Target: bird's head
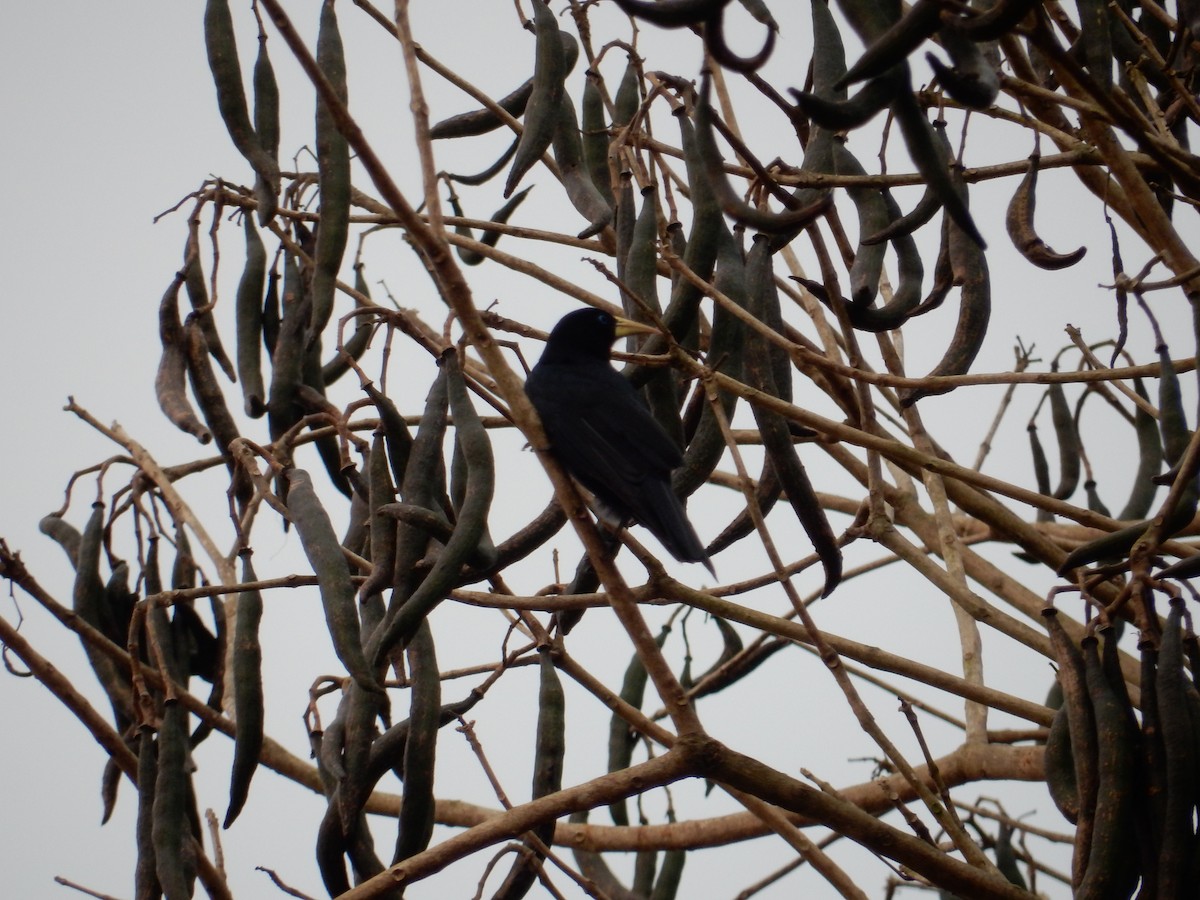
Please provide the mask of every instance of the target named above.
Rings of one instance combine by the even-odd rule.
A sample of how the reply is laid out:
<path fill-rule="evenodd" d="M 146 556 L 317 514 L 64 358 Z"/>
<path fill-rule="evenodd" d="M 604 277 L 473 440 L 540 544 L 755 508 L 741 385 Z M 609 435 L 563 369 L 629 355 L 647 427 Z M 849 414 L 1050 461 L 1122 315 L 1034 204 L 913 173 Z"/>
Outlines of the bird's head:
<path fill-rule="evenodd" d="M 551 331 L 542 358 L 544 362 L 562 363 L 607 360 L 613 343 L 617 338 L 637 334 L 657 334 L 657 329 L 591 307 L 571 312 L 562 318 Z"/>

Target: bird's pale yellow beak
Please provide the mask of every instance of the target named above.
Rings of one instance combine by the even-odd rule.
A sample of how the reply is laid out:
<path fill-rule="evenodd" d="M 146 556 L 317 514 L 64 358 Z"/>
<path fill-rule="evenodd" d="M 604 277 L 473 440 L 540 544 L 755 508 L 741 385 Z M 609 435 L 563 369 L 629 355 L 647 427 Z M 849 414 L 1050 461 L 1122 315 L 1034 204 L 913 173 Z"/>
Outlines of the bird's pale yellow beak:
<path fill-rule="evenodd" d="M 616 324 L 615 333 L 616 337 L 625 337 L 636 334 L 657 334 L 658 330 L 655 326 L 640 323 L 621 317 L 614 317 Z"/>

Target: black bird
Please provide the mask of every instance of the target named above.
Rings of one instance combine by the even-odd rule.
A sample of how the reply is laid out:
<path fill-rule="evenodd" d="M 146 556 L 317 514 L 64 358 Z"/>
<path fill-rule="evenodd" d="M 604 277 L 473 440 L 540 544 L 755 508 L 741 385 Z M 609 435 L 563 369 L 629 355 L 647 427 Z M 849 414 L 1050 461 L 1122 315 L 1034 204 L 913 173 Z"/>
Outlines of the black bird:
<path fill-rule="evenodd" d="M 553 327 L 542 355 L 526 382 L 526 392 L 541 418 L 550 443 L 550 450 L 563 467 L 598 499 L 602 517 L 622 526 L 631 518 L 647 528 L 677 560 L 701 563 L 713 571 L 712 564 L 671 485 L 671 472 L 682 463 L 682 452 L 657 422 L 630 383 L 610 365 L 610 349 L 616 338 L 636 333 L 655 333 L 653 329 L 590 307 L 567 314 Z"/>

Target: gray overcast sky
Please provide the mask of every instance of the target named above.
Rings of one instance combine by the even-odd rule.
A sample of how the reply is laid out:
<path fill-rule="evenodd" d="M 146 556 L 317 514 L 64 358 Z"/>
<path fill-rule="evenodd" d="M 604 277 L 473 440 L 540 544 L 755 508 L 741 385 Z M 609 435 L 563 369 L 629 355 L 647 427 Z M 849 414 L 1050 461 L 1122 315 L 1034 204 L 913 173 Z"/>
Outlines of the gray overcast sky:
<path fill-rule="evenodd" d="M 195 453 L 195 445 L 168 425 L 154 405 L 153 376 L 158 359 L 155 305 L 182 256 L 183 212 L 155 225 L 150 221 L 214 173 L 246 177 L 217 114 L 199 26 L 203 3 L 129 0 L 116 4 L 7 3 L 0 7 L 1 161 L 7 179 L 0 221 L 0 387 L 0 516 L 0 533 L 60 600 L 69 601 L 70 578 L 60 550 L 36 531 L 38 518 L 58 506 L 70 472 L 110 457 L 117 448 L 60 409 L 70 394 L 104 422 L 118 420 L 167 462 Z M 77 722 L 35 682 L 0 673 L 0 832 L 4 842 L 6 896 L 50 897 L 55 874 L 121 897 L 131 890 L 134 792 L 125 784 L 114 821 L 100 829 L 99 779 L 104 756 Z M 1093 258 L 1086 271 L 1038 276 L 1023 269 L 991 218 L 997 316 L 980 370 L 1010 367 L 1012 340 L 1017 334 L 1053 355 L 1067 321 L 1107 334 L 1112 322 L 1112 299 L 1094 286 L 1109 277 L 1105 236 L 1087 232 Z M 311 836 L 324 801 L 283 786 L 274 792 L 262 774 L 240 826 L 225 834 L 233 884 L 240 897 L 274 895 L 255 865 L 270 866 L 308 892 L 321 893 L 310 858 Z M 515 36 L 510 3 L 414 3 L 418 38 L 496 94 L 520 82 L 528 64 L 528 44 L 496 47 L 494 21 Z M 397 78 L 399 56 L 353 6 L 341 4 L 350 56 L 352 101 L 385 142 L 401 149 L 408 130 L 406 98 Z M 20 593 L 0 603 L 9 622 L 25 613 L 25 635 L 95 702 L 101 702 L 76 640 Z M 1096 205 L 1074 193 L 1044 194 L 1038 210 L 1048 241 L 1067 250 L 1096 222 Z M 200 759 L 209 792 L 200 803 L 224 811 L 228 742 L 216 737 Z M 995 406 L 949 426 L 958 453 L 968 463 Z M 1011 471 L 1025 472 L 1023 422 L 1037 396 L 1029 391 L 998 454 L 1010 454 Z M 275 719 L 292 751 L 303 754 L 300 701 L 294 697 Z M 473 277 L 480 301 L 515 301 L 520 282 Z M 521 316 L 546 324 L 569 307 L 540 290 L 539 308 L 513 307 Z M 467 107 L 455 92 L 436 87 L 434 117 Z M 1131 349 L 1146 360 L 1151 348 L 1140 317 L 1135 317 Z M 307 34 L 315 24 L 317 2 L 290 3 Z M 1002 203 L 1014 184 L 979 189 L 976 203 Z M 71 508 L 80 524 L 95 481 L 85 480 Z M 1049 679 L 1045 664 L 1026 658 L 1038 671 L 1011 676 L 1037 686 Z M 290 120 L 296 129 L 310 122 L 307 93 L 289 93 L 304 107 Z M 282 79 L 296 77 L 281 43 L 272 45 Z M 278 685 L 320 669 L 297 665 L 280 671 Z M 928 327 L 943 342 L 954 318 L 947 312 Z M 718 870 L 737 869 L 738 850 L 715 856 Z M 1097 456 L 1097 470 L 1120 475 L 1125 463 Z M 408 190 L 417 185 L 411 160 L 397 160 Z M 464 784 L 479 785 L 470 761 L 460 752 Z M 590 280 L 574 254 L 568 278 Z M 539 479 L 530 483 L 540 505 L 550 489 Z M 380 266 L 400 279 L 407 270 L 391 259 Z M 252 47 L 252 32 L 239 32 L 244 59 Z M 730 895 L 751 878 L 733 877 L 724 885 Z M 1164 316 L 1178 328 L 1185 322 L 1177 306 Z M 951 407 L 932 404 L 928 415 L 937 422 Z M 297 147 L 308 138 L 285 132 L 285 147 Z M 1028 151 L 1004 147 L 996 158 L 1017 158 Z M 412 897 L 447 896 L 422 886 Z M 421 397 L 428 380 L 423 370 L 413 396 Z M 1143 256 L 1129 251 L 1126 263 L 1135 270 Z M 869 607 L 843 607 L 851 621 Z M 514 775 L 510 784 L 525 792 L 525 775 Z M 1190 353 L 1183 332 L 1176 355 Z M 803 728 L 794 738 L 804 743 L 814 736 Z M 1112 480 L 1116 503 L 1124 481 Z M 472 799 L 495 805 L 486 791 Z M 464 16 L 475 27 L 462 37 Z M 445 796 L 468 797 L 456 787 Z"/>

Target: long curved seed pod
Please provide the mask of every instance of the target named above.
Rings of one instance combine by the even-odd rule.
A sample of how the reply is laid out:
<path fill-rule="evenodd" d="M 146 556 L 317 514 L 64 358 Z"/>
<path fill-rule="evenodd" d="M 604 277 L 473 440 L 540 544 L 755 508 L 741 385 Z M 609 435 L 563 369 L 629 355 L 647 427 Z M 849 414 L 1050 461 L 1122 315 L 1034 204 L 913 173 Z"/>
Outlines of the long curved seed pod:
<path fill-rule="evenodd" d="M 753 532 L 755 527 L 753 520 L 748 510 L 742 510 L 734 518 L 710 543 L 705 549 L 711 558 Z M 763 515 L 767 515 L 782 496 L 782 487 L 769 459 L 766 459 L 756 486 L 756 500 Z"/>
<path fill-rule="evenodd" d="M 367 827 L 363 814 L 364 807 L 372 787 L 369 776 L 368 767 L 371 745 L 376 736 L 376 722 L 384 708 L 385 697 L 365 690 L 352 683 L 346 692 L 341 752 L 343 773 L 339 779 L 336 794 L 337 814 L 348 846 L 364 838 Z M 322 739 L 322 751 L 326 742 Z"/>
<path fill-rule="evenodd" d="M 807 225 L 832 207 L 832 196 L 827 194 L 802 208 L 775 213 L 758 209 L 740 198 L 725 175 L 722 158 L 715 139 L 713 121 L 716 113 L 709 104 L 710 80 L 707 74 L 703 79 L 695 114 L 694 137 L 698 160 L 722 210 L 743 225 L 770 234 L 790 232 Z"/>
<path fill-rule="evenodd" d="M 178 293 L 184 282 L 184 274 L 178 273 L 160 301 L 159 314 L 159 333 L 163 351 L 155 379 L 155 391 L 160 408 L 170 421 L 183 431 L 193 435 L 204 445 L 213 439 L 210 431 L 200 421 L 187 397 L 186 388 L 187 369 L 185 339 L 178 303 Z"/>
<path fill-rule="evenodd" d="M 895 218 L 884 228 L 873 234 L 860 238 L 861 243 L 872 244 L 895 239 L 903 235 L 910 235 L 923 225 L 929 222 L 941 207 L 940 199 L 931 189 L 927 188 L 911 211 Z"/>
<path fill-rule="evenodd" d="M 320 226 L 316 231 L 310 292 L 312 307 L 307 343 L 323 331 L 332 314 L 338 273 L 346 247 L 349 223 L 351 182 L 349 145 L 339 130 L 327 105 L 318 96 L 315 122 L 318 183 L 320 198 Z M 347 104 L 346 65 L 344 51 L 333 0 L 324 0 L 321 9 L 316 51 L 317 64 L 343 104 Z"/>
<path fill-rule="evenodd" d="M 629 723 L 615 712 L 610 719 L 609 731 L 607 771 L 611 773 L 621 771 L 630 765 L 638 737 L 630 729 Z M 634 653 L 625 671 L 619 697 L 636 709 L 641 709 L 648 680 L 648 673 L 639 655 Z M 609 805 L 609 811 L 614 825 L 625 826 L 629 824 L 627 801 L 623 798 Z M 670 632 L 670 626 L 664 625 L 660 630 L 656 640 L 659 649 L 663 646 Z"/>
<path fill-rule="evenodd" d="M 880 75 L 905 62 L 909 54 L 935 33 L 940 24 L 941 3 L 937 0 L 916 0 L 908 11 L 886 31 L 873 40 L 858 60 L 841 79 L 839 85 L 843 86 Z"/>
<path fill-rule="evenodd" d="M 245 413 L 252 418 L 259 418 L 266 413 L 266 396 L 261 364 L 263 333 L 263 312 L 262 301 L 265 286 L 267 261 L 265 247 L 249 216 L 243 216 L 246 248 L 246 263 L 238 285 L 236 297 L 236 355 L 238 379 L 241 383 Z"/>
<path fill-rule="evenodd" d="M 897 81 L 888 74 L 871 80 L 852 97 L 841 99 L 828 99 L 815 92 L 806 92 L 794 89 L 789 90 L 800 111 L 815 124 L 832 131 L 851 130 L 864 125 L 881 112 L 892 102 L 898 89 Z"/>
<path fill-rule="evenodd" d="M 1073 863 L 1072 883 L 1077 886 L 1082 878 L 1090 853 L 1098 790 L 1098 745 L 1094 715 L 1088 693 L 1082 653 L 1067 633 L 1058 618 L 1058 609 L 1046 606 L 1042 612 L 1058 665 L 1059 680 L 1062 685 L 1074 758 L 1079 807 Z"/>
<path fill-rule="evenodd" d="M 159 900 L 162 896 L 162 890 L 157 878 L 152 829 L 153 825 L 154 786 L 157 776 L 157 750 L 154 740 L 154 734 L 151 728 L 143 726 L 139 731 L 138 744 L 138 806 L 136 822 L 137 857 L 135 867 L 134 900 Z"/>
<path fill-rule="evenodd" d="M 198 316 L 211 355 L 231 381 L 236 381 L 235 367 L 224 350 L 209 303 L 208 288 L 198 252 L 189 252 L 184 269 L 185 287 L 192 309 Z M 189 241 L 189 247 L 193 246 L 193 242 Z"/>
<path fill-rule="evenodd" d="M 561 790 L 565 747 L 565 696 L 548 647 L 539 649 L 539 690 L 535 761 L 531 790 L 531 800 L 546 796 Z M 536 873 L 544 854 L 530 847 L 530 854 L 520 854 L 504 882 L 493 896 L 493 900 L 518 900 L 526 894 L 536 879 Z M 553 841 L 554 821 L 533 828 L 530 832 L 548 847 Z"/>
<path fill-rule="evenodd" d="M 450 117 L 431 126 L 430 139 L 447 139 L 481 135 L 496 130 L 505 124 L 490 108 L 485 107 Z M 519 118 L 524 114 L 533 91 L 534 81 L 532 77 L 509 94 L 495 102 L 513 117 Z M 560 32 L 565 68 L 564 77 L 573 69 L 578 59 L 579 45 L 573 36 L 566 32 Z"/>
<path fill-rule="evenodd" d="M 433 608 L 445 598 L 458 577 L 462 567 L 477 550 L 486 527 L 486 521 L 494 490 L 494 459 L 489 439 L 467 393 L 456 352 L 445 351 L 441 364 L 446 375 L 445 386 L 455 424 L 457 438 L 461 443 L 468 466 L 468 483 L 465 502 L 455 525 L 453 533 L 426 577 L 395 613 L 391 610 L 371 644 L 371 658 L 377 661 L 383 660 L 393 647 L 403 645 Z"/>
<path fill-rule="evenodd" d="M 1006 215 L 1006 229 L 1016 249 L 1030 262 L 1042 269 L 1055 270 L 1068 267 L 1080 261 L 1086 253 L 1086 246 L 1082 246 L 1070 253 L 1057 253 L 1044 243 L 1034 229 L 1034 214 L 1036 202 L 1036 188 L 1040 157 L 1037 153 L 1030 156 L 1026 173 L 1008 205 Z"/>
<path fill-rule="evenodd" d="M 1099 657 L 1098 640 L 1093 634 L 1083 638 L 1082 649 L 1086 683 L 1095 718 L 1098 740 L 1098 788 L 1091 848 L 1084 875 L 1075 896 L 1100 900 L 1128 900 L 1138 881 L 1136 842 L 1129 839 L 1133 831 L 1136 796 L 1135 771 L 1136 735 L 1129 709 L 1120 702 L 1103 670 Z"/>
<path fill-rule="evenodd" d="M 532 185 L 519 191 L 510 198 L 490 217 L 490 221 L 499 224 L 505 224 L 532 189 Z M 456 247 L 456 251 L 464 264 L 473 266 L 482 263 L 487 257 L 472 249 L 464 247 Z M 494 247 L 498 242 L 501 236 L 501 232 L 494 229 L 486 229 L 481 233 L 480 242 L 485 245 Z M 463 215 L 458 208 L 456 198 L 451 197 L 451 202 L 456 215 Z"/>
<path fill-rule="evenodd" d="M 278 85 L 267 48 L 267 39 L 265 33 L 260 32 L 258 50 L 252 76 L 254 99 L 254 127 L 260 146 L 266 155 L 277 163 L 280 138 L 280 98 Z M 276 214 L 278 199 L 278 185 L 256 173 L 255 195 L 258 206 L 257 215 L 260 224 L 264 225 Z"/>
<path fill-rule="evenodd" d="M 207 0 L 204 17 L 205 42 L 209 67 L 215 83 L 219 111 L 234 145 L 251 166 L 271 187 L 274 195 L 278 195 L 280 180 L 279 167 L 274 157 L 265 150 L 251 122 L 244 92 L 234 30 L 228 0 Z"/>
<path fill-rule="evenodd" d="M 553 152 L 566 194 L 574 207 L 589 223 L 588 227 L 579 233 L 578 238 L 583 239 L 596 235 L 612 222 L 614 213 L 613 206 L 594 182 L 586 166 L 577 118 L 572 100 L 563 91 L 555 114 L 556 122 L 552 137 Z"/>
<path fill-rule="evenodd" d="M 1149 514 L 1158 486 L 1153 479 L 1161 472 L 1163 456 L 1162 444 L 1157 419 L 1139 406 L 1134 410 L 1139 459 L 1129 498 L 1119 515 L 1118 519 L 1139 519 Z M 1141 397 L 1148 400 L 1148 396 L 1140 378 L 1134 380 L 1134 390 Z"/>
<path fill-rule="evenodd" d="M 158 757 L 154 792 L 152 836 L 155 853 L 156 874 L 166 900 L 188 900 L 191 896 L 191 882 L 194 875 L 194 860 L 190 859 L 188 824 L 188 799 L 190 791 L 190 780 L 187 770 L 187 710 L 176 700 L 169 700 L 165 704 L 158 735 Z"/>
<path fill-rule="evenodd" d="M 870 332 L 880 332 L 896 329 L 915 313 L 922 302 L 924 268 L 920 251 L 910 232 L 900 231 L 893 234 L 890 241 L 897 258 L 897 279 L 891 299 L 882 306 L 867 306 L 860 303 L 851 303 L 848 308 L 848 315 L 853 328 Z M 889 216 L 895 221 L 899 220 L 900 210 L 889 191 L 882 192 Z M 868 245 L 866 241 L 860 240 L 860 251 Z"/>
<path fill-rule="evenodd" d="M 996 840 L 995 851 L 997 869 L 1012 883 L 1022 888 L 1026 888 L 1027 884 L 1019 868 L 1012 840 L 1014 826 L 1005 821 L 1000 823 Z"/>
<path fill-rule="evenodd" d="M 1197 772 L 1189 712 L 1185 695 L 1186 683 L 1182 645 L 1183 599 L 1173 599 L 1160 641 L 1155 682 L 1158 719 L 1162 734 L 1166 775 L 1165 803 L 1163 810 L 1162 841 L 1157 873 L 1159 897 L 1183 896 L 1192 850 L 1192 813 Z"/>
<path fill-rule="evenodd" d="M 704 24 L 707 19 L 725 6 L 729 0 L 648 0 L 615 0 L 617 6 L 628 15 L 668 29 Z"/>
<path fill-rule="evenodd" d="M 882 274 L 886 245 L 882 244 L 866 245 L 859 241 L 849 272 L 850 300 L 852 306 L 867 307 L 872 303 L 877 295 Z M 868 189 L 853 188 L 847 191 L 857 210 L 859 222 L 859 236 L 872 234 L 884 228 L 891 218 L 891 212 L 883 191 L 872 188 Z M 841 141 L 835 141 L 833 148 L 834 172 L 839 175 L 866 175 L 865 169 Z"/>
<path fill-rule="evenodd" d="M 788 424 L 782 416 L 752 403 L 753 414 L 762 438 L 766 454 L 791 505 L 821 561 L 826 576 L 821 596 L 828 596 L 840 581 L 842 569 L 841 552 L 834 534 L 796 451 Z M 757 339 L 758 347 L 749 346 L 744 358 L 746 381 L 751 387 L 773 396 L 778 396 L 768 348 L 762 339 Z M 763 291 L 754 289 L 752 276 L 750 295 L 752 305 L 751 311 L 760 319 L 764 308 Z M 756 249 L 764 243 L 756 241 Z"/>
<path fill-rule="evenodd" d="M 986 247 L 986 242 L 979 231 L 969 211 L 964 194 L 960 194 L 949 173 L 933 128 L 911 92 L 908 73 L 904 71 L 905 83 L 895 96 L 892 111 L 906 144 L 909 154 L 926 184 L 936 192 L 946 211 L 967 236 L 981 249 Z"/>
<path fill-rule="evenodd" d="M 611 209 L 615 206 L 608 161 L 609 149 L 609 133 L 605 124 L 607 115 L 600 86 L 601 78 L 597 70 L 590 68 L 586 71 L 581 106 L 581 136 L 584 167 L 592 182 Z"/>
<path fill-rule="evenodd" d="M 236 730 L 230 781 L 230 799 L 223 825 L 227 830 L 244 807 L 263 743 L 264 701 L 262 674 L 262 652 L 258 634 L 263 610 L 261 593 L 255 589 L 244 589 L 238 594 L 234 629 L 232 663 Z M 249 550 L 242 550 L 242 582 L 247 583 L 256 581 Z"/>
<path fill-rule="evenodd" d="M 1181 394 L 1178 376 L 1166 345 L 1161 343 L 1157 349 L 1161 370 L 1159 380 L 1159 427 L 1161 432 L 1164 458 L 1169 467 L 1176 465 L 1182 457 L 1190 440 L 1190 434 Z"/>
<path fill-rule="evenodd" d="M 377 693 L 381 690 L 363 652 L 355 600 L 355 589 L 347 562 L 327 514 L 316 494 L 310 476 L 304 470 L 292 468 L 286 473 L 289 486 L 287 504 L 289 512 L 300 536 L 304 551 L 315 573 L 334 650 L 349 673 L 363 689 Z"/>
<path fill-rule="evenodd" d="M 928 375 L 933 376 L 966 374 L 984 342 L 991 311 L 991 293 L 989 272 L 983 248 L 960 229 L 957 221 L 950 221 L 951 265 L 956 263 L 955 247 L 960 248 L 958 256 L 965 279 L 961 289 L 959 318 L 953 338 L 942 359 Z M 949 388 L 919 388 L 901 392 L 901 404 L 907 406 L 926 396 L 947 392 Z M 961 237 L 955 242 L 956 233 Z"/>
<path fill-rule="evenodd" d="M 39 531 L 52 539 L 59 544 L 69 558 L 73 568 L 77 566 L 81 534 L 75 527 L 57 515 L 46 515 L 39 522 Z"/>
<path fill-rule="evenodd" d="M 1142 802 L 1147 827 L 1141 841 L 1144 846 L 1143 875 L 1149 885 L 1156 888 L 1158 863 L 1162 844 L 1162 832 L 1165 815 L 1167 784 L 1166 763 L 1161 724 L 1159 719 L 1156 684 L 1158 649 L 1149 635 L 1143 634 L 1138 644 L 1140 653 L 1141 733 L 1143 795 Z"/>
<path fill-rule="evenodd" d="M 532 92 L 525 110 L 523 128 L 503 192 L 504 197 L 510 196 L 522 178 L 541 158 L 552 142 L 559 118 L 559 106 L 564 94 L 564 83 L 567 72 L 563 43 L 556 17 L 542 0 L 535 0 L 533 4 L 535 33 L 535 61 Z"/>
<path fill-rule="evenodd" d="M 1052 382 L 1047 389 L 1055 433 L 1059 451 L 1060 467 L 1060 480 L 1052 495 L 1055 499 L 1067 499 L 1076 491 L 1081 475 L 1081 444 L 1077 424 L 1060 382 Z M 1057 371 L 1057 364 L 1051 366 L 1051 372 Z"/>
<path fill-rule="evenodd" d="M 731 70 L 743 73 L 753 73 L 764 65 L 774 50 L 778 28 L 773 19 L 768 26 L 767 35 L 762 47 L 757 53 L 749 57 L 742 57 L 733 52 L 726 40 L 724 30 L 724 4 L 706 19 L 703 26 L 702 35 L 707 50 L 715 62 Z"/>
<path fill-rule="evenodd" d="M 428 621 L 421 621 L 406 649 L 411 686 L 408 736 L 404 750 L 404 799 L 399 816 L 397 839 L 393 859 L 395 864 L 424 850 L 432 837 L 434 822 L 434 779 L 437 735 L 441 716 L 441 691 L 434 640 Z"/>
<path fill-rule="evenodd" d="M 944 48 L 952 60 L 952 67 L 946 66 L 934 53 L 927 53 L 926 58 L 937 76 L 939 82 L 950 97 L 970 109 L 983 110 L 992 105 L 999 93 L 999 75 L 979 44 L 951 26 L 939 28 L 938 35 Z"/>

